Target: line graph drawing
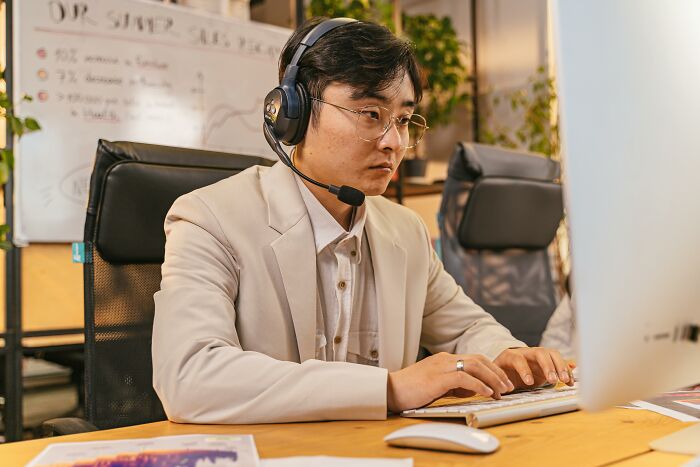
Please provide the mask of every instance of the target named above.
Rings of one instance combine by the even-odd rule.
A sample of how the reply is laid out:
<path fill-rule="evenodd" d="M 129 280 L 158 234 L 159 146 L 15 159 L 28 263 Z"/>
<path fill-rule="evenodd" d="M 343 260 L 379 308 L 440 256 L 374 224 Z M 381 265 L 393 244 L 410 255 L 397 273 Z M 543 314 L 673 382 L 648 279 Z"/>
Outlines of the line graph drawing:
<path fill-rule="evenodd" d="M 201 143 L 203 147 L 207 147 L 212 146 L 213 141 L 217 136 L 221 136 L 222 130 L 226 128 L 225 138 L 235 141 L 238 138 L 261 133 L 262 115 L 262 99 L 257 99 L 250 107 L 242 109 L 234 107 L 229 104 L 220 104 L 214 107 L 209 113 L 202 129 Z"/>

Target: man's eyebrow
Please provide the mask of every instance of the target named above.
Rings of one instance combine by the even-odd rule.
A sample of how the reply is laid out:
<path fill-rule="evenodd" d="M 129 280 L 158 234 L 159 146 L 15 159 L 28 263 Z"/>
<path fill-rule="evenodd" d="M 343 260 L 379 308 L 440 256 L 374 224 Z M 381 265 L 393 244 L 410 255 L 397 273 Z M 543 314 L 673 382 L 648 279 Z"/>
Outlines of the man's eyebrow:
<path fill-rule="evenodd" d="M 352 93 L 352 98 L 357 100 L 364 99 L 375 99 L 387 104 L 388 100 L 385 96 L 373 91 L 357 91 Z"/>
<path fill-rule="evenodd" d="M 364 92 L 357 92 L 352 94 L 352 99 L 375 99 L 380 101 L 383 103 L 389 103 L 390 99 L 383 95 L 372 91 L 366 91 Z M 415 108 L 416 104 L 414 101 L 409 99 L 402 102 L 401 107 L 410 107 Z"/>

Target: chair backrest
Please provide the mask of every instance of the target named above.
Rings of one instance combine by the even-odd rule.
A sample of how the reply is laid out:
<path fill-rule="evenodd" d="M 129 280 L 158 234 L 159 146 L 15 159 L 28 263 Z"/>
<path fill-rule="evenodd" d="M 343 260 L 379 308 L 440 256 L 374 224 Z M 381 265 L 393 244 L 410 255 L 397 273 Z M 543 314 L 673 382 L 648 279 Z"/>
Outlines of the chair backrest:
<path fill-rule="evenodd" d="M 272 161 L 263 158 L 206 151 L 126 142 L 111 142 L 99 140 L 91 181 L 84 235 L 87 259 L 84 270 L 85 316 L 86 340 L 85 344 L 86 416 L 90 422 L 102 429 L 143 423 L 165 419 L 163 408 L 152 386 L 151 338 L 154 309 L 153 295 L 159 289 L 165 242 L 163 223 L 170 206 L 180 196 L 193 190 L 216 182 L 254 165 L 271 165 Z"/>
<path fill-rule="evenodd" d="M 557 274 L 550 255 L 555 234 L 563 215 L 562 189 L 559 182 L 560 170 L 558 162 L 535 154 L 470 143 L 458 143 L 451 159 L 439 214 L 442 254 L 445 268 L 463 288 L 466 294 L 490 313 L 516 337 L 530 345 L 538 345 L 543 331 L 560 298 Z"/>

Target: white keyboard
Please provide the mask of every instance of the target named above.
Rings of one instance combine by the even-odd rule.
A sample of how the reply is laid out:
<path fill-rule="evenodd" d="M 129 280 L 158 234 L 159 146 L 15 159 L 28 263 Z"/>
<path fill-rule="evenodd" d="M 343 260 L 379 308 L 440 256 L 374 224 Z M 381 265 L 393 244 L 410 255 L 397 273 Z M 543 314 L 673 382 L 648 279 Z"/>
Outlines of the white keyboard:
<path fill-rule="evenodd" d="M 478 427 L 484 427 L 567 412 L 578 410 L 577 385 L 570 387 L 566 386 L 554 389 L 545 389 L 505 395 L 499 400 L 483 400 L 457 404 L 408 410 L 402 412 L 402 416 L 409 417 L 465 417 L 469 426 Z"/>

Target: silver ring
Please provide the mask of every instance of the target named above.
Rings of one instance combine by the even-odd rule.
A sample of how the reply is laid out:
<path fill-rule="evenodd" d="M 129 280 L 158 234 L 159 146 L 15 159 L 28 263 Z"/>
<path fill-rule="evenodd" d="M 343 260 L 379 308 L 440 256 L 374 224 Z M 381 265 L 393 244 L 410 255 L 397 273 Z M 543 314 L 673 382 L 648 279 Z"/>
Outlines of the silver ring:
<path fill-rule="evenodd" d="M 457 361 L 456 366 L 456 371 L 464 371 L 464 361 L 461 359 Z"/>

